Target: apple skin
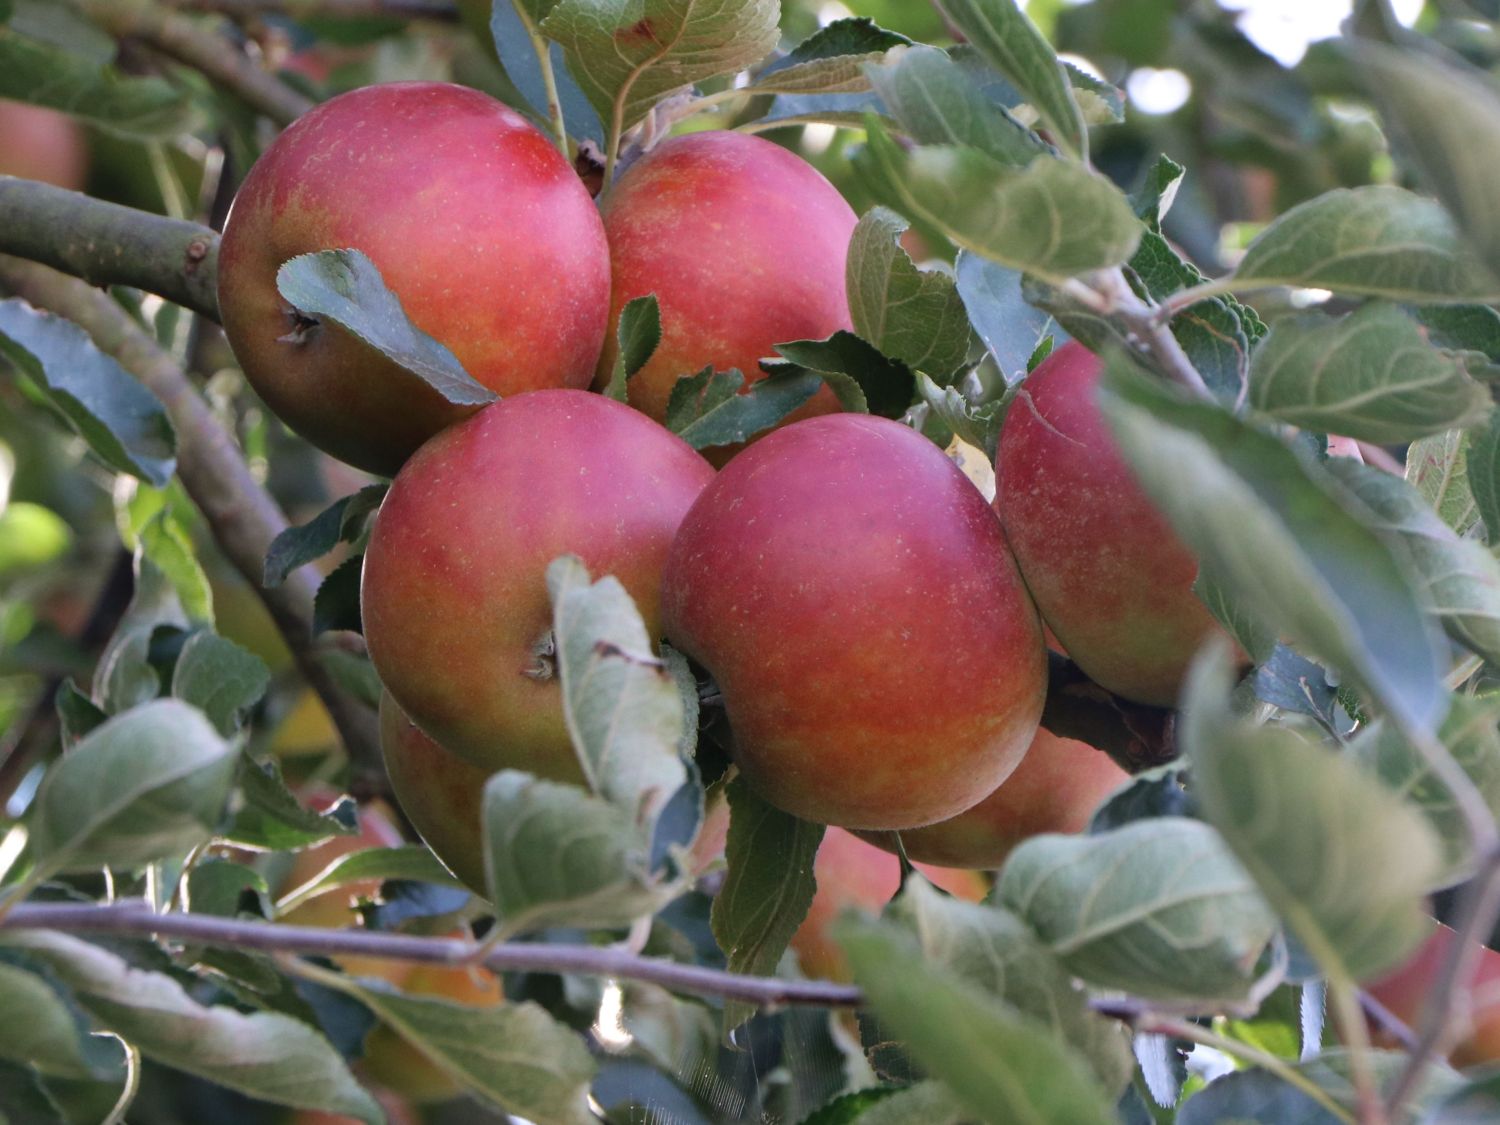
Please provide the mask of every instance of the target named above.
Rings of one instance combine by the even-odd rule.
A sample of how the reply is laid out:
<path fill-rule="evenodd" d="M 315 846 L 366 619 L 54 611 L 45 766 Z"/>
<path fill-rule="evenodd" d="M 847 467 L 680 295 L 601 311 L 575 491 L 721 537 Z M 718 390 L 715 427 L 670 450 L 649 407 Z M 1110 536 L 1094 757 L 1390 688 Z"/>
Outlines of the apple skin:
<path fill-rule="evenodd" d="M 0 174 L 39 181 L 76 191 L 83 190 L 88 170 L 88 148 L 83 130 L 72 118 L 60 111 L 0 98 Z"/>
<path fill-rule="evenodd" d="M 1131 777 L 1106 754 L 1082 742 L 1060 738 L 1039 727 L 1029 749 L 1013 773 L 990 795 L 973 807 L 946 821 L 899 833 L 908 859 L 949 867 L 993 870 L 1000 868 L 1012 849 L 1023 840 L 1044 833 L 1081 833 L 1100 803 L 1110 794 L 1128 782 Z M 894 841 L 888 833 L 866 835 L 867 842 L 894 852 Z"/>
<path fill-rule="evenodd" d="M 669 139 L 634 163 L 600 201 L 613 265 L 610 324 L 599 366 L 599 386 L 609 379 L 618 350 L 615 327 L 627 301 L 655 293 L 661 311 L 662 339 L 653 356 L 629 382 L 630 405 L 663 422 L 674 383 L 709 366 L 740 369 L 748 383 L 764 377 L 757 361 L 776 355 L 773 345 L 800 339 L 820 339 L 852 326 L 846 294 L 845 270 L 849 241 L 858 218 L 838 191 L 811 166 L 790 151 L 761 138 L 725 131 L 708 131 Z M 839 410 L 837 399 L 824 387 L 792 419 Z"/>
<path fill-rule="evenodd" d="M 381 748 L 391 787 L 400 807 L 423 840 L 450 870 L 480 895 L 487 895 L 481 822 L 482 792 L 491 772 L 453 755 L 415 726 L 386 691 L 382 696 L 379 711 Z"/>
<path fill-rule="evenodd" d="M 366 643 L 380 680 L 410 719 L 448 750 L 485 769 L 515 768 L 552 780 L 580 782 L 583 776 L 565 726 L 558 681 L 536 654 L 539 643 L 550 640 L 551 614 L 545 570 L 558 555 L 580 556 L 595 579 L 614 574 L 635 601 L 652 637 L 660 636 L 660 582 L 668 546 L 688 508 L 714 476 L 713 467 L 674 434 L 620 403 L 586 391 L 548 390 L 505 398 L 434 438 L 398 474 L 375 520 L 364 561 L 361 599 Z"/>
<path fill-rule="evenodd" d="M 853 981 L 844 951 L 829 937 L 829 928 L 845 910 L 853 908 L 877 915 L 900 889 L 900 863 L 895 857 L 838 828 L 827 829 L 813 865 L 817 888 L 807 915 L 790 941 L 803 972 L 811 978 L 845 982 Z M 935 885 L 963 900 L 980 902 L 989 891 L 989 881 L 975 871 L 945 869 L 918 864 L 918 870 Z"/>
<path fill-rule="evenodd" d="M 593 201 L 568 163 L 544 136 L 514 111 L 476 90 L 435 82 L 399 82 L 356 89 L 319 105 L 288 128 L 250 170 L 228 217 L 219 258 L 219 298 L 226 335 L 250 382 L 272 410 L 295 431 L 328 453 L 368 471 L 391 475 L 424 440 L 468 413 L 358 339 L 329 323 L 288 339 L 298 323 L 276 289 L 276 271 L 288 258 L 319 250 L 355 247 L 372 259 L 414 323 L 449 348 L 476 380 L 503 396 L 546 387 L 587 387 L 599 355 L 608 311 L 609 273 L 607 242 Z"/>
<path fill-rule="evenodd" d="M 1435 923 L 1433 932 L 1408 961 L 1380 980 L 1365 985 L 1366 991 L 1409 1026 L 1417 1026 L 1455 935 L 1450 927 Z M 1487 948 L 1482 952 L 1469 988 L 1473 1001 L 1470 1026 L 1449 1056 L 1455 1066 L 1466 1067 L 1500 1061 L 1500 953 Z M 1377 1045 L 1396 1045 L 1388 1041 L 1377 1026 L 1371 1026 Z"/>
<path fill-rule="evenodd" d="M 672 545 L 664 577 L 663 607 L 668 639 L 713 673 L 724 698 L 736 763 L 769 802 L 806 820 L 852 828 L 906 829 L 946 819 L 977 803 L 1012 772 L 1036 731 L 1047 680 L 1039 620 L 1005 546 L 1000 524 L 980 493 L 933 443 L 898 423 L 865 415 L 835 414 L 806 420 L 773 432 L 733 459 L 693 505 Z"/>
<path fill-rule="evenodd" d="M 998 445 L 996 508 L 1018 565 L 1040 613 L 1074 662 L 1099 685 L 1124 698 L 1151 705 L 1174 706 L 1190 660 L 1209 636 L 1223 631 L 1192 589 L 1198 573 L 1198 562 L 1139 486 L 1108 429 L 1095 397 L 1101 368 L 1099 357 L 1072 341 L 1044 360 L 1028 377 L 1006 416 Z"/>

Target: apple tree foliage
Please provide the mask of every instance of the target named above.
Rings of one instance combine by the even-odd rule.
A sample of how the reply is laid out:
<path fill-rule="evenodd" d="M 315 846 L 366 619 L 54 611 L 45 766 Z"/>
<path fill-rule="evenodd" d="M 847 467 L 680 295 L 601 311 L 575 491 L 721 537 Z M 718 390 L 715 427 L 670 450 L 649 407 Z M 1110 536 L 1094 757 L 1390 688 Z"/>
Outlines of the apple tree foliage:
<path fill-rule="evenodd" d="M 1438 916 L 1494 943 L 1500 802 L 1500 425 L 1490 384 L 1500 374 L 1499 11 L 1481 0 L 1428 6 L 1411 32 L 1374 2 L 1290 68 L 1267 56 L 1214 4 L 863 0 L 536 0 L 363 4 L 0 0 L 0 96 L 63 110 L 90 130 L 95 196 L 146 213 L 220 223 L 235 181 L 278 126 L 264 101 L 202 60 L 233 55 L 295 103 L 397 77 L 451 78 L 504 99 L 566 145 L 585 176 L 608 178 L 669 129 L 739 128 L 801 148 L 860 211 L 846 278 L 855 331 L 781 344 L 746 394 L 744 372 L 681 372 L 667 423 L 699 449 L 739 442 L 777 423 L 826 384 L 846 409 L 901 419 L 945 446 L 956 437 L 992 456 L 1004 411 L 1036 362 L 1071 337 L 1106 355 L 1102 408 L 1139 481 L 1201 560 L 1199 592 L 1254 662 L 1245 672 L 1214 648 L 1199 656 L 1175 717 L 1157 717 L 1174 761 L 1138 773 L 1078 837 L 1035 837 L 1012 853 L 982 905 L 950 899 L 913 872 L 880 918 L 849 914 L 834 930 L 864 994 L 858 1020 L 628 968 L 648 963 L 794 977 L 787 945 L 814 896 L 812 860 L 824 830 L 769 807 L 730 773 L 714 690 L 670 649 L 657 656 L 624 589 L 565 557 L 549 569 L 558 675 L 586 786 L 502 771 L 482 791 L 487 895 L 470 894 L 420 845 L 356 851 L 300 887 L 277 887 L 293 854 L 356 829 L 353 797 L 314 811 L 300 795 L 311 779 L 366 797 L 380 792 L 378 768 L 341 745 L 304 676 L 369 713 L 381 690 L 357 640 L 359 554 L 383 485 L 329 469 L 253 402 L 210 324 L 175 303 L 116 285 L 116 312 L 194 380 L 204 411 L 183 413 L 109 327 L 0 293 L 0 1121 L 281 1120 L 293 1108 L 380 1122 L 387 1111 L 360 1080 L 365 1033 L 384 1024 L 467 1093 L 428 1120 L 674 1121 L 939 1122 L 1462 1122 L 1500 1119 L 1500 1086 L 1447 1065 L 1421 1038 L 1463 1018 L 1442 1010 L 1382 1048 L 1369 1045 L 1359 987 L 1405 961 Z M 454 932 L 525 945 L 534 967 L 506 973 L 506 1003 L 478 1012 L 303 956 L 261 928 L 321 891 L 369 885 L 362 930 L 417 937 Z M 409 322 L 371 262 L 352 248 L 292 259 L 277 278 L 288 306 L 338 323 L 459 404 L 489 400 L 449 351 Z M 221 523 L 178 474 L 208 433 L 228 434 L 247 476 L 295 516 L 248 583 L 220 551 Z M 224 946 L 110 923 L 120 898 L 169 916 L 244 922 L 260 939 Z M 661 337 L 660 310 L 645 298 L 626 308 L 608 394 L 622 401 Z M 256 600 L 328 558 L 308 636 L 284 637 Z M 728 788 L 726 862 L 695 878 L 690 858 L 710 785 Z M 1122 93 L 1132 78 L 1171 68 L 1193 95 L 1169 115 L 1146 114 Z M 92 906 L 96 924 L 25 925 L 15 921 L 49 905 Z M 1365 442 L 1368 464 L 1328 457 L 1329 433 Z M 0 181 L 0 229 L 36 222 Z M 1088 722 L 1129 726 L 1132 717 L 1094 695 Z M 600 960 L 547 958 L 585 946 Z"/>

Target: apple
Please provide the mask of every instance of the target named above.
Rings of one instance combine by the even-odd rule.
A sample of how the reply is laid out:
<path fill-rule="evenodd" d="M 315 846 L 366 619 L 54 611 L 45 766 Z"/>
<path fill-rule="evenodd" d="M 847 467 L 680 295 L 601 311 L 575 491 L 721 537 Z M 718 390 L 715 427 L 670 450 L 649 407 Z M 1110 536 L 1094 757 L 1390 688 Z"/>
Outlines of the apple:
<path fill-rule="evenodd" d="M 481 822 L 482 789 L 492 773 L 452 754 L 416 727 L 387 692 L 382 695 L 379 714 L 381 747 L 391 788 L 403 812 L 424 841 L 449 869 L 479 894 L 487 894 Z"/>
<path fill-rule="evenodd" d="M 56 110 L 0 98 L 0 174 L 40 181 L 76 191 L 83 190 L 88 170 L 88 148 L 84 132 L 74 119 Z"/>
<path fill-rule="evenodd" d="M 393 813 L 382 801 L 372 801 L 362 806 L 358 813 L 358 832 L 352 835 L 336 836 L 296 853 L 290 866 L 280 883 L 282 894 L 311 882 L 340 857 L 373 848 L 396 847 L 404 843 Z M 381 887 L 377 879 L 354 882 L 319 894 L 303 902 L 279 919 L 293 925 L 341 928 L 359 921 L 354 905 L 359 899 L 375 897 Z M 308 806 L 318 812 L 327 812 L 340 798 L 340 792 L 326 786 L 314 786 L 301 795 Z"/>
<path fill-rule="evenodd" d="M 672 138 L 636 161 L 600 201 L 612 262 L 611 325 L 616 324 L 626 302 L 654 293 L 660 306 L 663 339 L 649 361 L 628 383 L 631 404 L 659 421 L 665 420 L 671 390 L 678 379 L 707 367 L 740 369 L 748 383 L 763 377 L 758 360 L 775 356 L 774 344 L 823 337 L 852 326 L 845 289 L 845 264 L 856 216 L 839 192 L 799 156 L 762 138 L 726 131 L 709 131 Z M 836 411 L 839 403 L 825 387 L 796 417 Z M 597 378 L 607 381 L 615 363 L 617 344 L 613 328 L 607 336 Z"/>
<path fill-rule="evenodd" d="M 790 941 L 803 972 L 809 977 L 844 982 L 853 980 L 845 955 L 827 931 L 844 910 L 854 908 L 878 914 L 900 889 L 900 863 L 895 857 L 845 831 L 830 827 L 825 833 L 814 863 L 814 874 L 817 886 L 809 911 Z M 952 870 L 918 864 L 917 869 L 934 884 L 957 897 L 973 902 L 982 901 L 989 889 L 989 882 L 976 871 Z"/>
<path fill-rule="evenodd" d="M 584 391 L 550 390 L 518 395 L 493 404 L 427 443 L 398 474 L 376 517 L 365 556 L 361 595 L 365 636 L 371 659 L 385 687 L 412 721 L 448 750 L 487 770 L 515 767 L 552 780 L 580 782 L 583 776 L 565 725 L 551 653 L 551 607 L 544 577 L 548 564 L 562 554 L 579 555 L 595 578 L 614 574 L 635 601 L 653 637 L 660 635 L 660 575 L 672 537 L 689 507 L 714 476 L 712 466 L 675 435 L 622 403 Z"/>
<path fill-rule="evenodd" d="M 955 868 L 998 869 L 1016 844 L 1041 833 L 1081 833 L 1103 799 L 1129 781 L 1130 775 L 1104 753 L 1082 742 L 1058 737 L 1039 727 L 1031 745 L 1014 772 L 980 803 L 948 820 L 899 833 L 908 859 Z M 870 843 L 894 852 L 895 843 L 890 832 L 866 835 Z"/>
<path fill-rule="evenodd" d="M 851 828 L 906 829 L 946 819 L 981 801 L 1015 768 L 1035 733 L 1047 682 L 1040 624 L 1007 550 L 999 522 L 982 496 L 940 449 L 905 425 L 868 415 L 836 414 L 805 420 L 772 432 L 731 461 L 691 507 L 673 543 L 664 574 L 663 610 L 668 639 L 712 673 L 723 695 L 734 758 L 747 779 L 774 805 L 803 819 Z"/>
<path fill-rule="evenodd" d="M 996 507 L 1019 568 L 1041 614 L 1073 661 L 1096 683 L 1124 698 L 1151 705 L 1174 706 L 1191 658 L 1210 635 L 1223 631 L 1192 588 L 1198 572 L 1198 562 L 1139 486 L 1108 429 L 1095 398 L 1101 367 L 1098 357 L 1074 341 L 1051 354 L 1028 376 L 1006 415 L 998 446 Z"/>
<path fill-rule="evenodd" d="M 1450 927 L 1434 923 L 1433 932 L 1409 960 L 1386 976 L 1365 986 L 1367 992 L 1407 1025 L 1415 1027 L 1420 1023 L 1435 982 L 1456 934 Z M 1487 948 L 1482 951 L 1477 969 L 1468 987 L 1472 1006 L 1468 1027 L 1449 1055 L 1456 1066 L 1464 1067 L 1500 1061 L 1500 952 Z M 1396 1046 L 1376 1023 L 1372 1028 L 1377 1045 Z"/>
<path fill-rule="evenodd" d="M 517 112 L 472 89 L 436 82 L 400 82 L 357 89 L 320 104 L 281 134 L 249 172 L 228 217 L 219 258 L 219 298 L 226 335 L 250 382 L 274 412 L 310 442 L 358 468 L 389 475 L 428 437 L 469 413 L 355 337 L 331 324 L 312 324 L 291 310 L 276 289 L 277 268 L 293 256 L 326 249 L 358 248 L 372 260 L 414 324 L 448 347 L 476 380 L 502 396 L 545 387 L 587 387 L 598 358 L 608 313 L 608 245 L 592 199 L 560 152 Z"/>

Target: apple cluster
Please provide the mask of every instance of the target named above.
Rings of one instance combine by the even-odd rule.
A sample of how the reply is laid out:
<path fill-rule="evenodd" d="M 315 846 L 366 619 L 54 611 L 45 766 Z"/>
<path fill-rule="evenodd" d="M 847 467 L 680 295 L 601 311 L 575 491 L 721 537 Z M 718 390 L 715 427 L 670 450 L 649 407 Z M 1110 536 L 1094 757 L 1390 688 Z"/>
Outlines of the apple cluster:
<path fill-rule="evenodd" d="M 483 886 L 478 804 L 486 777 L 504 767 L 567 783 L 584 780 L 563 719 L 544 569 L 562 553 L 622 582 L 650 630 L 707 669 L 722 692 L 738 768 L 769 802 L 799 817 L 856 831 L 884 848 L 900 837 L 912 858 L 959 867 L 996 868 L 1017 840 L 1040 831 L 1075 831 L 1124 774 L 1102 753 L 1038 729 L 1046 688 L 1046 626 L 1082 670 L 1125 699 L 1171 705 L 1190 657 L 1215 624 L 1191 589 L 1197 565 L 1134 483 L 1095 406 L 1098 360 L 1071 342 L 1037 366 L 1012 404 L 1000 439 L 993 504 L 927 437 L 895 421 L 842 411 L 826 388 L 771 433 L 707 459 L 663 426 L 676 380 L 710 366 L 756 377 L 775 344 L 852 329 L 845 288 L 846 251 L 857 219 L 839 192 L 797 156 L 758 137 L 714 131 L 669 138 L 631 164 L 597 204 L 561 153 L 521 116 L 477 91 L 437 83 L 399 83 L 361 89 L 326 102 L 285 131 L 250 172 L 230 215 L 222 244 L 220 295 L 225 330 L 249 380 L 278 417 L 317 446 L 358 467 L 395 476 L 370 533 L 360 593 L 368 651 L 384 686 L 382 740 L 394 789 L 415 827 L 462 879 Z M 276 270 L 293 255 L 347 246 L 368 255 L 415 324 L 447 347 L 499 400 L 481 408 L 456 405 L 349 333 L 290 308 L 277 291 Z M 627 302 L 651 294 L 661 309 L 662 341 L 629 385 L 629 406 L 596 392 L 616 365 L 615 327 Z"/>

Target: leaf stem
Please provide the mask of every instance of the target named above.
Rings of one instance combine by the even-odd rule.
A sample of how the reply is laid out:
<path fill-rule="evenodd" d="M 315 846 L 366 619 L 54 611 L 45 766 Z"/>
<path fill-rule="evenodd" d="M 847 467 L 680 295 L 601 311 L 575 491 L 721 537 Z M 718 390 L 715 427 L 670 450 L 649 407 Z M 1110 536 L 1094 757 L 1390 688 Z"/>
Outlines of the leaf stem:
<path fill-rule="evenodd" d="M 1357 985 L 1346 976 L 1330 974 L 1327 978 L 1328 999 L 1342 1039 L 1349 1049 L 1350 1076 L 1355 1089 L 1360 1121 L 1366 1125 L 1386 1125 L 1388 1118 L 1370 1063 L 1371 1044 L 1363 1013 L 1359 1003 Z"/>
<path fill-rule="evenodd" d="M 1234 274 L 1219 278 L 1209 280 L 1173 293 L 1164 298 L 1158 307 L 1157 315 L 1161 323 L 1165 323 L 1173 316 L 1199 302 L 1230 293 L 1234 288 Z"/>
<path fill-rule="evenodd" d="M 565 120 L 548 41 L 528 12 L 523 0 L 512 0 L 512 5 L 525 29 L 537 57 L 547 102 L 547 111 L 557 145 L 566 159 L 571 159 Z"/>
<path fill-rule="evenodd" d="M 0 928 L 31 928 L 158 937 L 217 947 L 327 956 L 352 955 L 448 965 L 471 964 L 481 944 L 472 940 L 424 937 L 354 929 L 332 930 L 177 912 L 156 914 L 140 899 L 111 904 L 29 903 L 16 906 L 0 924 Z M 762 1006 L 800 1005 L 853 1008 L 863 1002 L 862 992 L 857 987 L 829 982 L 757 977 L 638 955 L 620 947 L 520 942 L 499 944 L 488 950 L 481 963 L 492 970 L 567 973 L 649 982 L 676 992 L 738 1000 Z"/>
<path fill-rule="evenodd" d="M 119 1040 L 126 1051 L 126 1069 L 125 1082 L 118 1100 L 101 1125 L 124 1125 L 125 1116 L 139 1092 L 141 1065 L 141 1058 L 138 1049 L 123 1040 Z"/>

